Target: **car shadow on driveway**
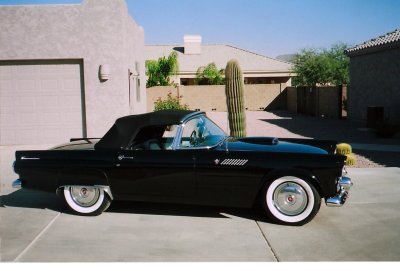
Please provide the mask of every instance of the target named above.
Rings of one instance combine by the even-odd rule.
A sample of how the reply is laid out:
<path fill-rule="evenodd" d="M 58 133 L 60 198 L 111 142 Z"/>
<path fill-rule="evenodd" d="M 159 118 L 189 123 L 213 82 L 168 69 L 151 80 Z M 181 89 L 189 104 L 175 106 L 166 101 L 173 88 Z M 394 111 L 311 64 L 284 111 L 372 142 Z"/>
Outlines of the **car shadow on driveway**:
<path fill-rule="evenodd" d="M 231 219 L 233 216 L 249 220 L 253 220 L 273 224 L 273 222 L 268 220 L 263 214 L 262 209 L 257 207 L 251 208 L 243 208 L 221 207 L 165 203 L 138 202 L 128 201 L 113 201 L 111 205 L 106 212 L 111 213 L 147 215 L 170 216 L 191 217 L 218 218 Z M 22 208 L 47 209 L 62 213 L 73 214 L 67 207 L 63 199 L 55 194 L 43 192 L 24 189 L 20 189 L 7 195 L 0 196 L 0 208 L 15 207 Z"/>
<path fill-rule="evenodd" d="M 9 194 L 0 196 L 0 208 L 11 207 L 27 208 L 42 209 L 48 209 L 59 212 L 64 212 L 66 208 L 62 198 L 59 197 L 55 194 L 43 192 L 24 189 L 20 189 Z"/>
<path fill-rule="evenodd" d="M 209 206 L 193 205 L 165 203 L 134 202 L 128 201 L 114 201 L 106 212 L 117 213 L 156 215 L 167 216 L 177 216 L 196 217 L 219 218 L 226 218 L 231 219 L 231 216 L 234 216 L 252 220 L 262 220 L 261 214 L 256 208 L 250 209 L 243 208 L 221 207 Z"/>

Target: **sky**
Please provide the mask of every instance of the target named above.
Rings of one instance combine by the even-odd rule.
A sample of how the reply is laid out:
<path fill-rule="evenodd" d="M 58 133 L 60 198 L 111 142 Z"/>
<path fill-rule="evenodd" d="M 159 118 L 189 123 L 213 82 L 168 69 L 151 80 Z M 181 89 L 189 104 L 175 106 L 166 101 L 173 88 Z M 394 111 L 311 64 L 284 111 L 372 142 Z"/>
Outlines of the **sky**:
<path fill-rule="evenodd" d="M 329 49 L 333 44 L 341 42 L 350 46 L 361 43 L 400 28 L 400 0 L 126 0 L 129 12 L 135 21 L 145 29 L 145 44 L 167 44 L 182 45 L 184 34 L 192 34 L 201 35 L 204 44 L 226 44 L 271 57 L 299 52 L 303 48 Z M 81 0 L 0 0 L 1 4 L 81 3 Z"/>

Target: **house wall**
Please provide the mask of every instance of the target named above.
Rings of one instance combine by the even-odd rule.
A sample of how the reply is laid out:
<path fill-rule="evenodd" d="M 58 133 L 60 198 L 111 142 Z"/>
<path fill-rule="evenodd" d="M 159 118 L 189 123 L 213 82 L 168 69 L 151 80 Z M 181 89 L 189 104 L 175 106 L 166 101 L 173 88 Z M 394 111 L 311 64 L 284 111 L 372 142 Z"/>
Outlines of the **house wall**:
<path fill-rule="evenodd" d="M 147 105 L 148 111 L 154 111 L 154 102 L 159 98 L 165 99 L 165 98 L 170 91 L 173 96 L 178 96 L 178 90 L 181 97 L 181 102 L 188 105 L 191 110 L 198 109 L 202 111 L 227 111 L 225 91 L 225 85 L 204 85 L 202 86 L 180 86 L 178 89 L 172 86 L 162 87 L 153 87 L 147 89 Z M 282 109 L 286 108 L 286 99 L 285 84 L 261 84 L 257 85 L 245 85 L 245 106 L 248 110 L 252 111 L 268 109 Z"/>
<path fill-rule="evenodd" d="M 3 28 L 0 32 L 0 60 L 18 60 L 81 59 L 83 63 L 83 69 L 84 93 L 87 136 L 92 137 L 102 136 L 118 117 L 130 114 L 146 112 L 145 85 L 144 45 L 144 29 L 135 23 L 129 14 L 124 0 L 109 1 L 105 0 L 84 0 L 82 4 L 66 5 L 0 6 L 0 24 Z M 129 78 L 128 70 L 135 71 L 136 66 L 139 66 L 139 77 L 142 83 L 140 88 L 142 101 L 138 102 L 134 99 L 137 95 L 130 95 L 129 88 L 129 80 L 133 81 L 137 78 Z M 99 66 L 105 64 L 109 65 L 110 73 L 109 80 L 103 82 L 99 81 Z M 131 92 L 136 93 L 136 84 L 131 83 Z"/>
<path fill-rule="evenodd" d="M 95 137 L 102 137 L 114 122 L 116 118 L 126 115 L 146 112 L 146 101 L 144 53 L 144 30 L 129 15 L 125 0 L 83 0 L 82 4 L 64 5 L 32 5 L 0 6 L 0 66 L 23 65 L 37 65 L 41 63 L 62 63 L 73 61 L 79 63 L 82 71 L 79 75 L 82 83 L 82 136 Z M 44 145 L 25 145 L 30 143 L 17 143 L 22 145 L 0 145 L 0 191 L 10 189 L 11 181 L 18 177 L 13 172 L 11 166 L 17 149 L 45 149 L 55 145 L 56 136 L 49 142 Z M 99 74 L 99 67 L 104 64 L 108 65 L 110 73 L 108 81 L 100 81 Z M 40 126 L 36 132 L 27 134 L 31 142 L 35 142 L 32 137 L 40 136 Z M 55 91 L 55 95 L 62 101 L 63 95 Z M 21 103 L 20 99 L 10 101 L 14 103 Z M 3 89 L 0 82 L 0 95 Z M 0 126 L 6 122 L 3 118 Z M 138 79 L 140 83 L 137 94 Z M 53 73 L 56 79 L 57 73 Z M 46 117 L 51 118 L 50 113 Z M 57 121 L 54 117 L 51 121 Z"/>
<path fill-rule="evenodd" d="M 375 106 L 380 106 L 384 107 L 384 117 L 387 122 L 394 124 L 400 124 L 400 48 L 365 54 L 351 56 L 350 65 L 350 85 L 348 91 L 348 117 L 353 120 L 367 122 L 367 113 L 368 107 Z"/>

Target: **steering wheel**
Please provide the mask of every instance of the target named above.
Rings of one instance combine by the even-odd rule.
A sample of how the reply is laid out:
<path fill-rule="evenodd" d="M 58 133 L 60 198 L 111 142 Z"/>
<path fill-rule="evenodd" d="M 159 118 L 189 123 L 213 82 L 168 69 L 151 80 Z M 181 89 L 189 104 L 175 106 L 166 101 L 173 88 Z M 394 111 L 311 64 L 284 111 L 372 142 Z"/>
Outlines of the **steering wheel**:
<path fill-rule="evenodd" d="M 191 135 L 190 136 L 190 141 L 189 141 L 191 146 L 197 146 L 198 142 L 197 134 L 196 131 L 192 131 Z"/>
<path fill-rule="evenodd" d="M 206 138 L 206 134 L 208 133 L 209 135 L 209 132 L 206 126 L 201 126 L 199 129 L 198 143 L 200 143 L 200 144 L 204 142 L 205 142 Z"/>

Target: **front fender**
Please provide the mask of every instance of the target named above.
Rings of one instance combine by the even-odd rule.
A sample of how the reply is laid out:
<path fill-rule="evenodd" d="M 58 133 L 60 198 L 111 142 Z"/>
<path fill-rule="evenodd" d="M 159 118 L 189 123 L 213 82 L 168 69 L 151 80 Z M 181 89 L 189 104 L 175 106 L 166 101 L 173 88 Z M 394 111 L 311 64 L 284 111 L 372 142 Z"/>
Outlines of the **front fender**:
<path fill-rule="evenodd" d="M 273 170 L 269 172 L 264 176 L 263 181 L 261 184 L 261 187 L 259 187 L 259 192 L 261 192 L 265 185 L 266 185 L 270 182 L 281 177 L 288 176 L 292 176 L 300 178 L 309 181 L 315 188 L 318 192 L 321 197 L 324 197 L 324 195 L 322 187 L 320 182 L 316 176 L 310 171 L 309 171 L 302 169 L 276 169 L 278 170 Z"/>

